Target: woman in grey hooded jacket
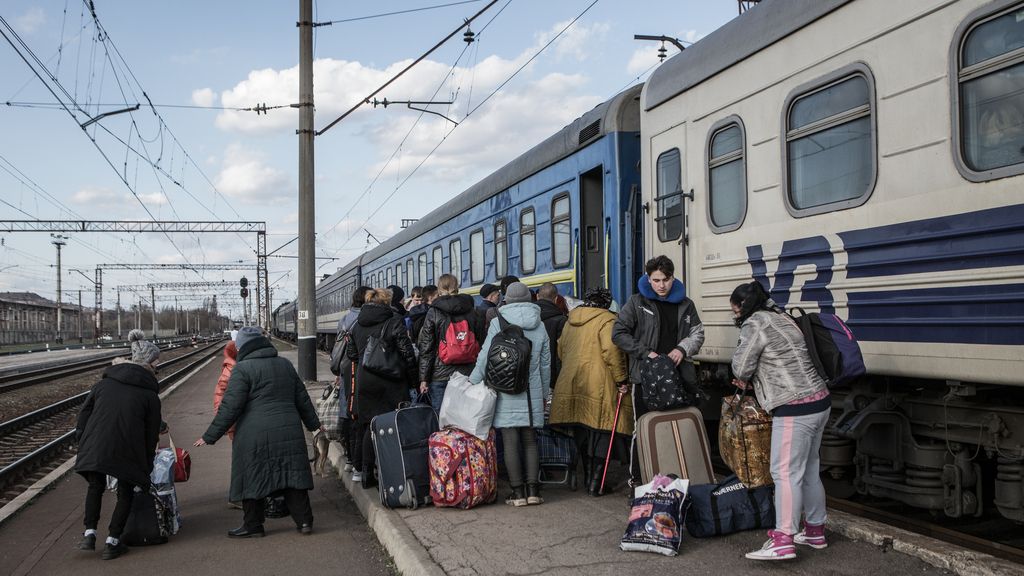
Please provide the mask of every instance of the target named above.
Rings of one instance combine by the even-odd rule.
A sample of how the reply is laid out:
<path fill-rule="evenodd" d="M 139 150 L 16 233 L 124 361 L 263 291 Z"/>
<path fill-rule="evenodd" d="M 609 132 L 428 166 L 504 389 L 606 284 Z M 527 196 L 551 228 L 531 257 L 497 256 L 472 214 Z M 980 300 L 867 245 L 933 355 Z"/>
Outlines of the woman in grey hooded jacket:
<path fill-rule="evenodd" d="M 539 486 L 539 455 L 535 429 L 544 426 L 544 403 L 550 387 L 550 352 L 547 332 L 541 321 L 540 307 L 531 302 L 530 290 L 524 283 L 515 282 L 507 288 L 505 305 L 498 311 L 507 322 L 521 327 L 526 337 L 531 343 L 529 387 L 527 391 L 517 395 L 499 393 L 496 405 L 493 426 L 501 431 L 504 445 L 504 458 L 513 492 L 505 501 L 511 505 L 542 504 Z M 494 337 L 500 330 L 500 322 L 493 322 L 489 325 L 487 336 L 470 377 L 472 384 L 481 384 L 484 379 L 487 357 Z M 526 472 L 525 478 L 520 460 L 520 442 L 524 448 Z"/>
<path fill-rule="evenodd" d="M 825 493 L 819 474 L 819 448 L 831 406 L 829 391 L 813 365 L 802 333 L 794 320 L 777 308 L 762 285 L 756 281 L 736 287 L 729 299 L 741 335 L 732 360 L 735 385 L 744 389 L 751 385 L 762 408 L 772 413 L 771 472 L 775 487 L 776 528 L 768 532 L 769 538 L 761 548 L 746 555 L 750 560 L 781 560 L 795 558 L 797 544 L 819 549 L 828 546 L 823 532 L 826 518 Z M 805 517 L 804 530 L 799 529 L 802 513 Z"/>

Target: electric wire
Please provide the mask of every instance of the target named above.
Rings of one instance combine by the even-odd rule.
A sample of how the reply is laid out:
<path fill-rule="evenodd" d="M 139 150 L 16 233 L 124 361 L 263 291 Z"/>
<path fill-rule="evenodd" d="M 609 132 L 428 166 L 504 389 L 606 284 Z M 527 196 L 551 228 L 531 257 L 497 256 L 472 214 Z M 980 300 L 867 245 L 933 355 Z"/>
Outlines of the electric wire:
<path fill-rule="evenodd" d="M 378 18 L 424 11 L 442 8 L 479 2 L 484 0 L 461 0 L 463 1 L 452 2 L 444 4 L 384 13 L 359 17 L 315 23 L 314 26 L 327 26 L 335 24 L 352 22 Z"/>
<path fill-rule="evenodd" d="M 464 116 L 462 123 L 451 128 L 434 147 L 424 157 L 417 165 L 370 214 L 357 229 L 356 233 L 350 234 L 335 253 L 339 253 L 368 221 L 376 215 L 405 184 L 430 158 L 433 154 L 459 126 L 463 125 L 467 119 L 504 87 L 530 63 L 549 47 L 563 34 L 595 5 L 601 0 L 593 0 L 587 7 L 564 27 L 521 66 L 487 96 Z"/>

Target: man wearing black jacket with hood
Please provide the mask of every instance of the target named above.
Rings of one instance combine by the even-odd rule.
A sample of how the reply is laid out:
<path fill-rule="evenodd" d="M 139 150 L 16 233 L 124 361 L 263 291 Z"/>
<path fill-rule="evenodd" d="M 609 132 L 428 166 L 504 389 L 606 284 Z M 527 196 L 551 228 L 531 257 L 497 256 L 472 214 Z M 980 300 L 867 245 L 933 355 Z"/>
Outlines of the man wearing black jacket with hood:
<path fill-rule="evenodd" d="M 130 363 L 120 358 L 104 372 L 102 379 L 92 388 L 78 416 L 76 435 L 79 445 L 74 469 L 88 481 L 85 508 L 85 534 L 78 547 L 82 550 L 95 550 L 96 532 L 107 474 L 118 479 L 117 500 L 109 525 L 109 533 L 102 555 L 104 560 L 117 558 L 128 550 L 120 538 L 128 519 L 136 486 L 148 487 L 161 425 L 161 403 L 158 395 L 159 385 L 155 375 L 155 365 L 160 353 L 158 347 L 145 340 L 142 330 L 134 329 L 129 333 L 132 355 Z"/>
<path fill-rule="evenodd" d="M 418 337 L 420 393 L 429 393 L 431 406 L 439 412 L 449 378 L 456 372 L 469 375 L 475 366 L 475 358 L 462 364 L 448 365 L 439 357 L 439 346 L 444 339 L 449 325 L 455 321 L 466 320 L 478 346 L 484 341 L 484 331 L 478 315 L 474 313 L 474 301 L 471 296 L 458 293 L 459 288 L 458 281 L 453 275 L 445 274 L 438 281 L 439 296 L 428 310 Z"/>

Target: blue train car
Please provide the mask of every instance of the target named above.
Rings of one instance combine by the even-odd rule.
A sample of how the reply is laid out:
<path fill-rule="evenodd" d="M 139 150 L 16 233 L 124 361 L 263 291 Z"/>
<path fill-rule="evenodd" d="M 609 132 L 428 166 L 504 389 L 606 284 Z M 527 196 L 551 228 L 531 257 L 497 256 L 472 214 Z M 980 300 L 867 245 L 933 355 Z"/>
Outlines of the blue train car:
<path fill-rule="evenodd" d="M 636 86 L 593 108 L 566 127 L 375 248 L 362 255 L 316 286 L 319 345 L 327 350 L 333 343 L 338 319 L 348 310 L 354 288 L 362 284 L 374 287 L 399 286 L 408 293 L 413 286 L 435 284 L 442 274 L 452 273 L 460 279 L 461 292 L 476 295 L 484 283 L 497 283 L 503 275 L 515 275 L 532 288 L 551 281 L 566 296 L 580 296 L 587 287 L 606 286 L 620 303 L 632 293 L 634 281 L 641 267 L 642 234 L 640 194 L 639 101 L 641 86 Z M 294 325 L 275 328 L 288 338 Z M 290 317 L 289 312 L 279 310 L 274 322 Z"/>

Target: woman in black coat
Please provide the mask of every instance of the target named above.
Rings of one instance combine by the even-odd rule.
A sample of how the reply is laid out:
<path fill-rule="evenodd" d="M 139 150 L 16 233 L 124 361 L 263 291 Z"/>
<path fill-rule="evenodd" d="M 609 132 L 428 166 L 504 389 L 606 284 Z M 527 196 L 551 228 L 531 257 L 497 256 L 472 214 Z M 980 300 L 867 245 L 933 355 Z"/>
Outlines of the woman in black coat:
<path fill-rule="evenodd" d="M 415 385 L 417 367 L 415 354 L 402 318 L 390 306 L 392 298 L 391 290 L 376 289 L 361 309 L 357 321 L 352 330 L 352 340 L 347 349 L 349 359 L 357 363 L 355 409 L 357 434 L 355 443 L 358 451 L 353 457 L 355 469 L 352 481 L 362 481 L 365 488 L 373 485 L 374 456 L 369 429 L 369 424 L 373 417 L 396 409 L 400 403 L 409 399 L 409 389 Z M 393 380 L 365 369 L 362 364 L 362 358 L 371 336 L 382 337 L 398 352 L 392 360 L 400 364 L 398 371 L 403 375 L 400 379 Z M 361 452 L 358 444 L 362 437 Z"/>
<path fill-rule="evenodd" d="M 195 445 L 213 444 L 234 425 L 236 430 L 232 445 L 232 462 L 229 501 L 242 501 L 244 517 L 242 526 L 228 532 L 229 537 L 237 538 L 260 537 L 264 536 L 265 498 L 282 494 L 298 530 L 303 535 L 312 533 L 313 517 L 307 492 L 314 487 L 303 427 L 312 432 L 322 427 L 305 386 L 291 362 L 278 356 L 276 349 L 257 327 L 242 327 L 236 335 L 237 361 L 220 406 L 211 424 Z"/>
<path fill-rule="evenodd" d="M 79 445 L 75 468 L 89 483 L 85 505 L 85 534 L 78 548 L 84 550 L 95 550 L 96 532 L 107 475 L 118 479 L 117 502 L 109 524 L 109 533 L 103 553 L 103 559 L 114 559 L 128 550 L 120 538 L 128 518 L 136 486 L 148 487 L 161 425 L 161 403 L 158 395 L 159 387 L 154 368 L 160 350 L 153 344 L 142 339 L 144 335 L 141 330 L 134 330 L 129 334 L 132 350 L 132 361 L 118 360 L 104 372 L 102 378 L 91 390 L 78 416 L 76 435 Z"/>

